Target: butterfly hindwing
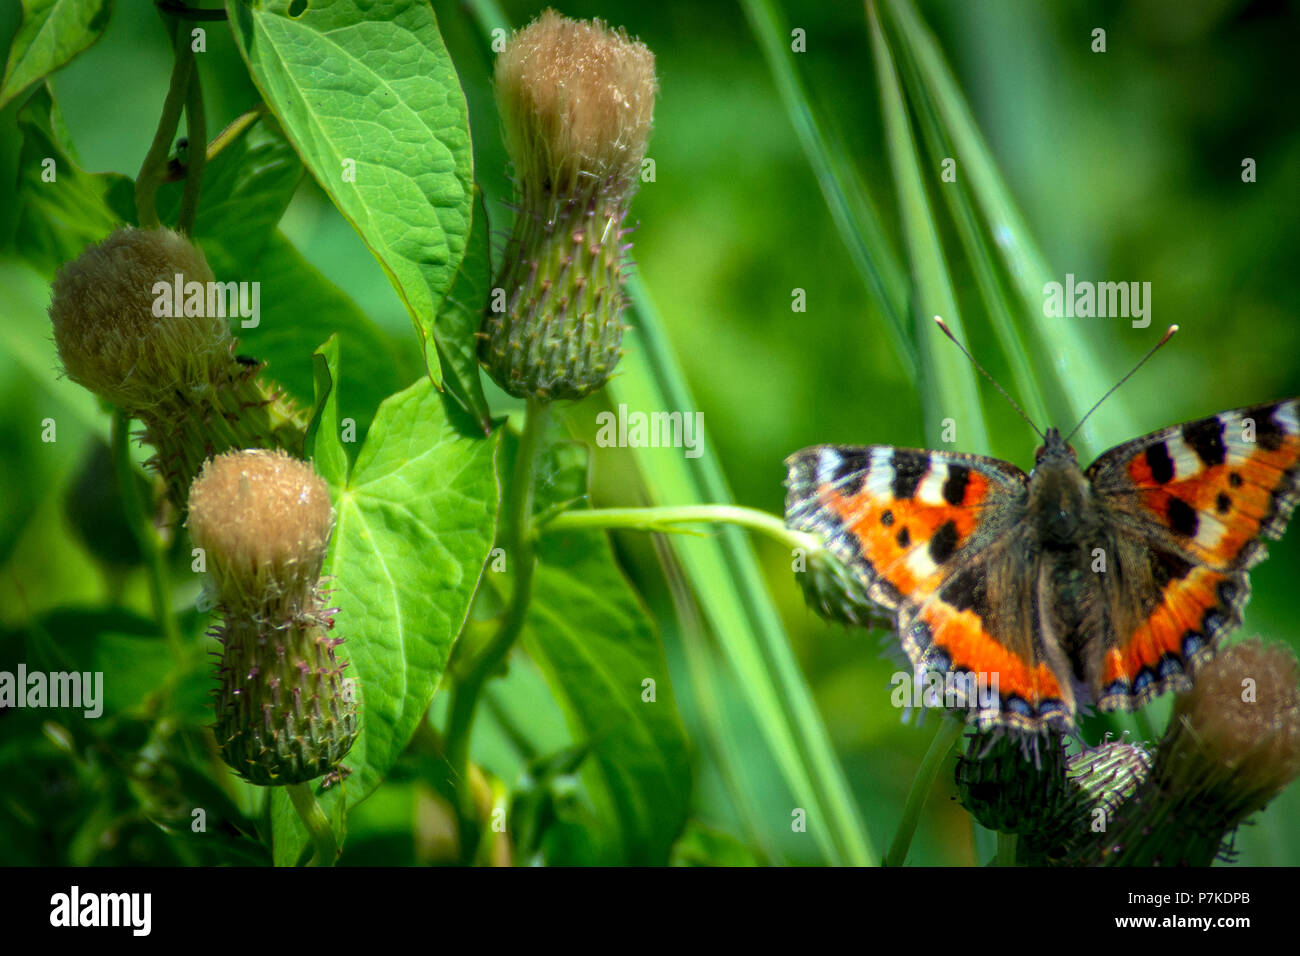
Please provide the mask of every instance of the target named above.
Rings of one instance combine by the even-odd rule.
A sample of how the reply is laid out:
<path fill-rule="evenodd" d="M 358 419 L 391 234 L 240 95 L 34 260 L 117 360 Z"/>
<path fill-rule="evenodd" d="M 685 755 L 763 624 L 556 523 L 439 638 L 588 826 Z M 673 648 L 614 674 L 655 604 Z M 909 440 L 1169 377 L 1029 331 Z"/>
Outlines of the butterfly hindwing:
<path fill-rule="evenodd" d="M 819 536 L 834 556 L 860 578 L 872 600 L 893 613 L 903 647 L 918 673 L 930 671 L 987 678 L 996 675 L 999 698 L 973 716 L 983 725 L 1006 725 L 1028 730 L 1070 721 L 1073 706 L 1068 689 L 1060 689 L 1038 638 L 1032 592 L 1023 587 L 1024 568 L 1017 561 L 1015 546 L 1025 504 L 1027 476 L 1012 464 L 980 456 L 876 446 L 816 446 L 788 458 L 787 524 Z"/>
<path fill-rule="evenodd" d="M 1186 690 L 1198 666 L 1210 657 L 1219 638 L 1237 626 L 1250 589 L 1246 571 L 1264 557 L 1263 539 L 1279 538 L 1300 494 L 1300 399 L 1243 408 L 1156 432 L 1109 450 L 1086 471 L 1109 528 L 1113 571 L 1103 582 L 1106 634 L 1085 663 L 1101 708 L 1135 708 L 1165 690 Z"/>

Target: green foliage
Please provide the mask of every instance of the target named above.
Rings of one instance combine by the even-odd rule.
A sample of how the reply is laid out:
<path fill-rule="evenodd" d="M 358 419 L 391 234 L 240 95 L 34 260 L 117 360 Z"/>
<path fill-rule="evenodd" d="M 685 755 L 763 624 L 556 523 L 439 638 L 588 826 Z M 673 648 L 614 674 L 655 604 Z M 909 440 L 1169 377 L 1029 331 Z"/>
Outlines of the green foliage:
<path fill-rule="evenodd" d="M 595 861 L 664 865 L 689 811 L 691 777 L 686 736 L 674 703 L 667 662 L 644 609 L 614 563 L 607 541 L 600 532 L 570 532 L 546 536 L 539 549 L 537 578 L 523 643 L 555 690 L 575 737 L 588 751 L 584 764 L 596 807 L 599 838 Z M 578 448 L 560 446 L 554 470 L 548 472 L 552 494 L 538 495 L 539 511 L 561 503 L 586 482 L 587 458 Z"/>
<path fill-rule="evenodd" d="M 310 455 L 330 486 L 337 513 L 333 541 L 325 566 L 331 601 L 341 609 L 337 625 L 364 715 L 362 732 L 346 763 L 354 774 L 325 800 L 358 803 L 383 781 L 424 715 L 445 668 L 452 644 L 463 626 L 494 536 L 498 492 L 494 464 L 498 434 L 486 439 L 470 417 L 424 378 L 383 402 L 351 469 L 341 443 L 336 396 L 339 391 L 337 344 L 332 339 L 322 351 L 328 374 L 318 379 L 322 388 Z M 297 859 L 307 837 L 285 794 L 276 792 L 273 803 L 276 863 L 288 865 Z"/>
<path fill-rule="evenodd" d="M 250 5 L 239 0 L 228 0 L 227 8 L 241 52 L 255 81 L 316 179 L 377 256 L 411 314 L 418 332 L 424 340 L 441 334 L 431 321 L 456 275 L 471 233 L 472 165 L 465 101 L 431 7 L 408 2 L 312 4 L 295 17 L 293 0 Z M 445 374 L 462 379 L 462 394 L 469 394 L 477 366 L 462 361 Z"/>
<path fill-rule="evenodd" d="M 4 106 L 31 84 L 43 78 L 66 63 L 97 40 L 107 24 L 112 10 L 112 0 L 23 0 L 22 22 L 11 46 L 0 89 L 0 107 Z"/>
<path fill-rule="evenodd" d="M 634 245 L 622 363 L 601 393 L 551 409 L 531 485 L 513 466 L 537 419 L 481 377 L 476 340 L 513 201 L 491 88 L 493 28 L 523 25 L 542 4 L 397 0 L 226 0 L 227 21 L 202 20 L 207 49 L 195 55 L 211 131 L 193 235 L 220 280 L 260 283 L 260 322 L 231 321 L 239 352 L 309 414 L 308 455 L 331 489 L 336 521 L 323 582 L 361 706 L 361 735 L 335 778 L 308 785 L 328 824 L 309 833 L 301 799 L 239 781 L 221 761 L 211 733 L 212 621 L 186 529 L 169 513 L 129 520 L 113 473 L 130 475 L 146 504 L 159 500 L 141 448 L 103 461 L 112 410 L 60 374 L 45 308 L 54 271 L 122 223 L 136 225 L 135 181 L 158 173 L 157 212 L 168 227 L 180 223 L 186 166 L 205 144 L 175 145 L 192 127 L 157 130 L 174 53 L 154 5 L 93 0 L 27 0 L 0 15 L 0 290 L 0 667 L 104 673 L 103 717 L 53 708 L 0 711 L 0 835 L 14 864 L 321 864 L 332 840 L 344 865 L 441 863 L 742 865 L 889 862 L 984 864 L 992 852 L 953 797 L 953 724 L 917 731 L 886 703 L 896 661 L 881 659 L 875 635 L 829 627 L 803 606 L 789 539 L 759 540 L 730 525 L 652 526 L 656 532 L 548 528 L 554 516 L 640 507 L 782 511 L 781 460 L 793 449 L 826 441 L 934 446 L 945 418 L 957 420 L 958 447 L 1030 464 L 1033 435 L 932 326 L 937 311 L 1040 426 L 1070 427 L 1171 321 L 1184 335 L 1098 412 L 1076 439 L 1082 457 L 1162 425 L 1300 391 L 1300 299 L 1287 279 L 1300 240 L 1282 210 L 1296 207 L 1300 131 L 1260 105 L 1268 69 L 1289 63 L 1296 11 L 1268 13 L 1263 26 L 1226 7 L 1169 36 L 1152 0 L 1110 27 L 1113 53 L 1091 54 L 1087 14 L 1014 0 L 979 9 L 889 0 L 863 5 L 608 3 L 586 12 L 627 28 L 655 51 L 662 94 L 648 153 L 659 173 L 641 184 L 627 220 Z M 1152 329 L 1043 315 L 1042 285 L 1071 271 L 1083 278 L 1153 279 L 1158 302 Z M 596 415 L 619 407 L 705 416 L 701 449 L 599 446 Z M 1300 568 L 1295 529 L 1256 572 L 1247 630 L 1300 646 L 1287 587 Z M 1299 792 L 1292 786 L 1236 840 L 1243 863 L 1296 863 Z M 1159 699 L 1134 718 L 1087 718 L 1084 736 L 1163 728 L 1170 704 Z M 169 166 L 139 169 L 156 134 L 168 144 Z M 1259 182 L 1240 182 L 1242 154 L 1260 159 Z M 454 707 L 469 686 L 473 720 L 458 722 Z M 807 311 L 791 311 L 792 289 L 806 292 Z"/>

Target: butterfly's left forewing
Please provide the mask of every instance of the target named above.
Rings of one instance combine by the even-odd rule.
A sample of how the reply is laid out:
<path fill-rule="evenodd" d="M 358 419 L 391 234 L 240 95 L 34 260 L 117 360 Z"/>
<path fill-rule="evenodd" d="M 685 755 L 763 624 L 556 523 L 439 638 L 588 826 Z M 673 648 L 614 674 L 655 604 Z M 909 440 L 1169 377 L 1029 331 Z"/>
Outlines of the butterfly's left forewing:
<path fill-rule="evenodd" d="M 1085 472 L 1106 518 L 1105 524 L 1112 543 L 1111 573 L 1100 575 L 1108 630 L 1084 664 L 1101 708 L 1135 708 L 1165 690 L 1186 690 L 1198 666 L 1211 656 L 1218 639 L 1238 625 L 1250 589 L 1246 572 L 1265 556 L 1262 540 L 1279 538 L 1300 496 L 1300 398 L 1231 411 L 1156 432 L 1109 450 Z"/>
<path fill-rule="evenodd" d="M 981 726 L 1002 726 L 1027 731 L 1071 725 L 1074 705 L 1069 688 L 1060 686 L 1043 650 L 1032 589 L 1023 586 L 1037 571 L 1026 566 L 1019 547 L 1028 476 L 1011 464 L 979 456 L 878 446 L 816 446 L 787 458 L 787 524 L 817 535 L 831 552 L 861 580 L 872 600 L 893 613 L 902 645 L 918 673 L 932 671 L 996 683 L 998 695 L 972 713 Z"/>

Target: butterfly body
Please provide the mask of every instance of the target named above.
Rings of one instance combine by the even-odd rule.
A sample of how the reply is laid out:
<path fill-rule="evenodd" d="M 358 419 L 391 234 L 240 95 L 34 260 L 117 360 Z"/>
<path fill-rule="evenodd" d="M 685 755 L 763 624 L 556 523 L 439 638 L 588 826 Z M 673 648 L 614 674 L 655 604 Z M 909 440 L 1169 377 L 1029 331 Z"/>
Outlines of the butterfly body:
<path fill-rule="evenodd" d="M 982 727 L 1028 732 L 1071 731 L 1080 704 L 1131 710 L 1166 690 L 1185 690 L 1222 636 L 1238 624 L 1250 589 L 1246 571 L 1263 557 L 1261 539 L 1279 537 L 1300 492 L 1300 399 L 1240 409 L 1153 433 L 1110 450 L 1084 471 L 1059 431 L 1050 428 L 1030 474 L 1005 461 L 980 456 L 879 446 L 815 446 L 788 458 L 787 524 L 817 535 L 865 587 L 870 598 L 892 614 L 905 652 L 918 672 L 966 675 L 997 686 L 993 704 L 970 704 L 968 718 Z"/>

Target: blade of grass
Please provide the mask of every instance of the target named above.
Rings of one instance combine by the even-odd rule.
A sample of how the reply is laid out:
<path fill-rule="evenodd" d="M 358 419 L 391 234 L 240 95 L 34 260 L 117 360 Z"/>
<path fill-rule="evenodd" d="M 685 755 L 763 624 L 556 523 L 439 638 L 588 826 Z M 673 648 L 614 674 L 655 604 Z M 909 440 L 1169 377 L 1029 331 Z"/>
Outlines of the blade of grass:
<path fill-rule="evenodd" d="M 1047 409 L 1034 367 L 1014 319 L 1020 307 L 1019 300 L 1009 294 L 1000 260 L 994 251 L 991 239 L 977 215 L 967 178 L 958 171 L 955 182 L 943 182 L 939 189 L 945 199 L 997 339 L 1009 362 L 1018 398 L 1026 414 L 1042 429 L 1048 421 Z M 900 52 L 898 62 L 907 96 L 921 127 L 931 167 L 935 167 L 954 154 L 951 138 L 939 117 L 931 90 L 921 79 L 910 50 L 895 41 L 894 48 Z"/>
<path fill-rule="evenodd" d="M 720 688 L 715 678 L 706 625 L 702 618 L 697 597 L 668 541 L 660 537 L 654 543 L 663 567 L 681 631 L 681 644 L 691 679 L 690 690 L 691 699 L 699 710 L 705 738 L 704 751 L 717 768 L 748 842 L 762 860 L 771 861 L 774 853 L 754 798 L 754 790 L 745 771 L 753 769 L 742 765 L 736 756 L 743 753 L 742 739 L 734 736 L 738 728 L 727 718 Z M 679 700 L 686 695 L 679 690 Z"/>
<path fill-rule="evenodd" d="M 867 2 L 867 13 L 872 49 L 879 81 L 886 140 L 900 205 L 900 218 L 906 242 L 913 281 L 913 309 L 921 375 L 919 379 L 926 435 L 931 447 L 939 447 L 945 417 L 958 421 L 958 439 L 963 449 L 987 454 L 990 450 L 974 369 L 960 351 L 947 342 L 933 325 L 932 316 L 941 314 L 958 338 L 964 340 L 956 300 L 922 177 L 916 148 L 894 62 L 878 20 L 873 2 Z"/>
<path fill-rule="evenodd" d="M 1043 315 L 1044 285 L 1053 278 L 1006 186 L 934 38 L 907 2 L 885 0 L 904 46 L 917 65 L 918 72 L 932 92 L 933 101 L 951 138 L 959 167 L 963 171 L 1022 303 L 1018 325 L 1029 332 L 1036 350 L 1053 425 L 1071 428 L 1113 382 L 1100 368 L 1094 348 L 1078 326 L 1063 320 L 1052 320 Z M 1076 436 L 1075 443 L 1094 456 L 1102 450 L 1097 431 L 1122 435 L 1127 418 L 1122 393 L 1110 398 Z"/>
<path fill-rule="evenodd" d="M 916 381 L 919 358 L 906 321 L 906 278 L 880 224 L 880 217 L 845 153 L 818 123 L 792 62 L 791 52 L 785 38 L 789 36 L 773 0 L 741 0 L 744 11 L 761 48 L 789 117 L 816 177 L 833 220 L 870 297 L 885 319 L 885 330 L 910 380 Z"/>
<path fill-rule="evenodd" d="M 1044 284 L 1052 280 L 1046 263 L 1007 188 L 932 34 L 905 0 L 884 0 L 899 35 L 899 45 L 916 67 L 919 86 L 936 111 L 984 219 L 984 233 L 992 236 L 1006 271 L 1019 295 L 1021 309 L 1012 312 L 1012 321 L 1035 346 L 1040 382 L 1046 387 L 1045 402 L 1052 419 L 1045 423 L 1070 429 L 1114 382 L 1102 372 L 1091 344 L 1076 325 L 1064 320 L 1049 320 L 1043 313 Z M 1123 392 L 1111 396 L 1073 439 L 1083 452 L 1094 457 L 1104 449 L 1097 430 L 1112 435 L 1127 434 Z M 1140 728 L 1133 715 L 1117 711 L 1107 716 L 1114 731 L 1138 733 Z M 1007 355 L 1015 363 L 1014 350 Z"/>
<path fill-rule="evenodd" d="M 827 732 L 794 656 L 748 539 L 738 529 L 726 528 L 705 539 L 672 535 L 671 544 L 697 594 L 703 613 L 746 694 L 754 717 L 798 805 L 807 810 L 809 828 L 826 858 L 837 865 L 872 865 L 877 859 Z M 635 309 L 633 341 L 617 375 L 610 382 L 611 401 L 635 408 L 663 408 L 688 413 L 696 407 L 645 287 L 636 276 L 627 285 Z M 694 459 L 652 455 L 649 449 L 634 450 L 647 489 L 655 504 L 731 503 L 732 496 L 706 437 L 702 456 Z"/>

